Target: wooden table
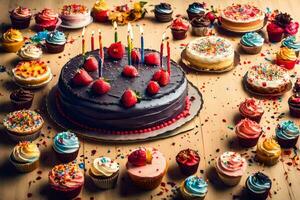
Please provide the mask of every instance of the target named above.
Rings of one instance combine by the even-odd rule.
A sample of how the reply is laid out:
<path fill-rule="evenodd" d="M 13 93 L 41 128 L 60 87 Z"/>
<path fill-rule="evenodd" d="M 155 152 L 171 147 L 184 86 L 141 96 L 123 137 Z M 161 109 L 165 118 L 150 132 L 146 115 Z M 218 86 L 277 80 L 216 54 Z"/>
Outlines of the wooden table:
<path fill-rule="evenodd" d="M 237 143 L 233 129 L 238 111 L 237 107 L 240 102 L 251 95 L 244 91 L 241 82 L 243 75 L 252 64 L 263 62 L 274 58 L 274 53 L 279 49 L 279 44 L 267 44 L 263 46 L 262 54 L 252 56 L 241 54 L 241 64 L 236 69 L 224 74 L 204 74 L 187 70 L 187 76 L 200 90 L 204 97 L 204 106 L 199 116 L 194 119 L 189 125 L 195 127 L 192 131 L 163 140 L 133 144 L 114 144 L 94 143 L 81 139 L 81 147 L 78 159 L 78 163 L 89 168 L 92 159 L 98 156 L 103 155 L 117 159 L 121 167 L 121 172 L 117 187 L 112 190 L 101 191 L 94 188 L 87 178 L 84 189 L 80 195 L 81 199 L 172 199 L 175 188 L 185 179 L 179 172 L 175 159 L 176 154 L 182 149 L 190 147 L 199 151 L 201 158 L 198 174 L 210 180 L 206 200 L 221 199 L 240 199 L 245 180 L 249 174 L 261 170 L 272 178 L 273 182 L 271 193 L 271 198 L 281 200 L 293 200 L 300 199 L 300 166 L 298 166 L 298 156 L 299 150 L 287 151 L 279 163 L 272 167 L 265 167 L 254 161 L 254 149 L 242 149 Z M 64 52 L 59 54 L 44 54 L 42 60 L 48 63 L 54 73 L 55 77 L 48 86 L 35 92 L 35 97 L 32 109 L 40 110 L 47 122 L 43 129 L 41 137 L 36 140 L 42 152 L 40 168 L 30 173 L 24 174 L 18 174 L 9 167 L 7 163 L 8 157 L 13 148 L 14 144 L 7 140 L 5 134 L 1 131 L 0 148 L 0 199 L 48 199 L 47 184 L 47 172 L 57 163 L 52 151 L 52 139 L 54 135 L 62 130 L 47 118 L 45 107 L 45 97 L 49 91 L 57 82 L 61 68 L 69 59 L 80 53 L 80 42 L 79 38 L 81 30 L 66 31 L 70 38 L 76 39 L 73 44 L 67 44 Z M 164 153 L 170 164 L 169 170 L 163 181 L 163 186 L 151 191 L 141 191 L 133 186 L 125 172 L 126 155 L 136 146 L 148 146 L 155 147 Z M 223 187 L 216 181 L 213 166 L 215 158 L 223 152 L 229 150 L 240 152 L 249 162 L 249 166 L 239 185 L 231 188 Z M 270 99 L 264 99 L 265 113 L 262 119 L 262 124 L 266 135 L 274 135 L 274 129 L 278 121 L 289 118 L 287 101 L 289 93 L 280 98 Z M 8 11 L 18 5 L 24 5 L 37 11 L 45 7 L 53 8 L 57 10 L 65 4 L 79 1 L 65 0 L 40 1 L 36 0 L 27 1 L 8 0 L 0 0 L 1 18 L 4 22 L 9 23 Z M 169 24 L 156 23 L 153 12 L 148 12 L 146 18 L 134 24 L 135 35 L 138 36 L 138 28 L 135 24 L 145 24 L 145 48 L 159 49 L 160 37 Z M 300 20 L 299 0 L 260 0 L 255 2 L 258 6 L 264 9 L 268 7 L 290 13 L 295 20 Z M 4 115 L 12 110 L 9 98 L 10 91 L 17 88 L 7 73 L 0 73 L 0 110 L 2 119 Z M 112 26 L 94 23 L 87 27 L 86 36 L 90 38 L 91 30 L 103 29 L 104 46 L 106 46 L 113 42 Z M 185 40 L 171 42 L 172 59 L 179 60 L 183 45 L 195 38 L 189 33 Z M 187 6 L 194 1 L 169 0 L 174 9 L 174 15 L 179 14 L 186 15 Z M 0 53 L 0 64 L 8 68 L 13 67 L 17 59 L 16 53 Z M 212 4 L 218 8 L 232 4 L 230 0 L 216 1 L 205 1 L 208 5 Z M 125 43 L 127 26 L 119 27 L 119 39 Z M 223 35 L 231 40 L 238 50 L 239 35 Z M 147 7 L 149 11 L 153 9 L 153 5 L 160 1 L 150 1 Z M 80 1 L 91 8 L 93 4 L 93 0 Z M 27 29 L 23 33 L 27 36 L 33 35 L 34 31 Z M 118 1 L 109 1 L 110 6 L 117 5 Z M 134 42 L 136 46 L 140 44 L 137 38 Z M 246 0 L 242 0 L 238 2 L 249 2 Z M 299 119 L 293 119 L 298 123 Z M 166 34 L 170 35 L 169 29 Z"/>

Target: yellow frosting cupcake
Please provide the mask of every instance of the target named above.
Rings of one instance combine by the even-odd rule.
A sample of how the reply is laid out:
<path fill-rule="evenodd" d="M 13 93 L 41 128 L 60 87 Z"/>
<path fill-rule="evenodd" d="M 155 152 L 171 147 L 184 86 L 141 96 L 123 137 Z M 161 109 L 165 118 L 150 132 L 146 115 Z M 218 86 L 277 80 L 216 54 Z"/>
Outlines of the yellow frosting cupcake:
<path fill-rule="evenodd" d="M 277 141 L 272 138 L 269 138 L 265 139 L 260 139 L 257 145 L 256 155 L 258 160 L 261 162 L 265 163 L 267 165 L 273 165 L 277 163 L 280 157 L 281 153 L 281 149 Z"/>
<path fill-rule="evenodd" d="M 24 39 L 22 33 L 18 30 L 14 29 L 10 29 L 4 33 L 2 39 L 2 45 L 4 50 L 8 52 L 16 52 L 22 47 L 24 43 Z"/>
<path fill-rule="evenodd" d="M 279 49 L 281 50 L 277 53 L 277 59 L 287 60 L 294 61 L 298 58 L 297 57 L 295 51 L 291 49 L 286 47 L 283 47 Z"/>

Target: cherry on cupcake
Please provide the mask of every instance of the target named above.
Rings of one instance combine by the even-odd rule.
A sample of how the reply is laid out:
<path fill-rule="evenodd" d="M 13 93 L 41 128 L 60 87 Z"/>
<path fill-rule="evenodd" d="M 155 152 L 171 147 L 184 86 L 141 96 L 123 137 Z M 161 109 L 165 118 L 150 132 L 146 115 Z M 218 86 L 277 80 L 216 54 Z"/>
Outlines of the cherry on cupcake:
<path fill-rule="evenodd" d="M 145 63 L 149 65 L 154 65 L 159 66 L 160 64 L 160 57 L 158 53 L 154 52 L 153 53 L 149 53 L 145 55 Z"/>
<path fill-rule="evenodd" d="M 77 86 L 86 86 L 90 84 L 93 80 L 91 76 L 83 69 L 79 69 L 76 73 L 75 75 L 72 79 L 73 84 Z"/>
<path fill-rule="evenodd" d="M 126 65 L 123 69 L 122 73 L 124 76 L 132 78 L 138 76 L 138 72 L 136 68 L 134 66 L 130 65 Z"/>
<path fill-rule="evenodd" d="M 108 54 L 110 58 L 117 60 L 119 60 L 123 58 L 125 51 L 125 49 L 124 44 L 123 46 L 121 42 L 118 42 L 111 44 L 109 48 L 108 49 Z"/>
<path fill-rule="evenodd" d="M 91 72 L 96 71 L 98 68 L 99 67 L 97 59 L 93 56 L 90 56 L 86 58 L 84 64 L 84 66 L 83 66 L 86 71 Z"/>
<path fill-rule="evenodd" d="M 104 78 L 100 78 L 94 82 L 92 86 L 92 91 L 97 94 L 102 95 L 103 95 L 109 92 L 111 88 L 111 86 L 109 82 L 107 82 Z"/>
<path fill-rule="evenodd" d="M 133 107 L 136 104 L 140 101 L 140 97 L 137 92 L 134 91 L 130 89 L 126 89 L 121 98 L 122 105 L 127 108 Z"/>

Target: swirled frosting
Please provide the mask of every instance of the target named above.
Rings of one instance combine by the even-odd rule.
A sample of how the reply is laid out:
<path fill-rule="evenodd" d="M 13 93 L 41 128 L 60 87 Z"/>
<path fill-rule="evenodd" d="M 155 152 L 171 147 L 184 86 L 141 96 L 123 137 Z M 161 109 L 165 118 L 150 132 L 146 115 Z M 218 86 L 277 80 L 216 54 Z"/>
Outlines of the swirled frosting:
<path fill-rule="evenodd" d="M 289 60 L 293 60 L 293 61 L 297 59 L 297 57 L 294 50 L 286 47 L 283 47 L 279 49 L 281 50 L 277 53 L 277 59 Z"/>
<path fill-rule="evenodd" d="M 84 181 L 84 176 L 82 172 L 81 172 L 76 164 L 71 162 L 72 163 L 56 165 L 49 173 L 48 177 L 49 179 L 49 183 L 53 188 L 64 189 L 72 189 L 77 188 L 83 185 Z"/>
<path fill-rule="evenodd" d="M 166 3 L 161 3 L 157 5 L 155 5 L 155 12 L 161 13 L 164 14 L 169 14 L 173 12 L 173 11 L 170 4 Z"/>
<path fill-rule="evenodd" d="M 14 42 L 20 42 L 24 40 L 22 33 L 19 30 L 13 29 L 12 28 L 8 30 L 3 34 L 2 38 L 3 42 L 13 43 Z"/>
<path fill-rule="evenodd" d="M 15 18 L 18 19 L 26 19 L 31 18 L 32 14 L 30 9 L 28 8 L 23 7 L 19 6 L 14 9 L 10 11 L 10 15 Z"/>
<path fill-rule="evenodd" d="M 180 30 L 188 30 L 189 28 L 189 22 L 186 20 L 180 17 L 179 17 L 174 20 L 173 21 L 171 25 L 171 29 Z"/>
<path fill-rule="evenodd" d="M 244 102 L 241 103 L 239 107 L 239 111 L 240 111 L 242 115 L 250 117 L 256 117 L 262 115 L 264 112 L 263 108 L 260 101 L 253 98 L 246 98 Z"/>
<path fill-rule="evenodd" d="M 204 13 L 205 11 L 203 4 L 197 2 L 193 2 L 195 3 L 190 4 L 187 10 L 188 12 L 196 14 Z"/>
<path fill-rule="evenodd" d="M 245 138 L 256 138 L 260 136 L 262 132 L 262 129 L 260 125 L 256 122 L 246 118 L 244 119 L 242 119 L 236 126 L 236 133 L 238 137 Z"/>
<path fill-rule="evenodd" d="M 40 152 L 36 144 L 33 143 L 28 141 L 22 141 L 24 142 L 19 142 L 19 144 L 15 146 L 11 155 L 13 160 L 18 162 L 21 163 L 30 163 L 34 162 L 39 159 L 40 155 Z"/>
<path fill-rule="evenodd" d="M 282 45 L 286 47 L 294 50 L 295 51 L 300 51 L 300 42 L 298 42 L 296 41 L 296 37 L 294 36 L 290 36 L 286 38 L 282 41 Z"/>
<path fill-rule="evenodd" d="M 200 159 L 200 158 L 197 152 L 191 149 L 186 149 L 181 151 L 180 151 L 176 157 L 176 161 L 183 164 L 190 166 L 194 165 L 198 163 L 199 163 Z"/>
<path fill-rule="evenodd" d="M 289 98 L 288 102 L 290 107 L 293 107 L 297 109 L 300 109 L 300 94 L 298 93 L 297 93 L 293 95 Z"/>
<path fill-rule="evenodd" d="M 58 14 L 54 12 L 54 10 L 47 8 L 44 9 L 38 13 L 37 13 L 35 17 L 37 22 L 37 23 L 42 24 L 46 26 L 48 26 L 55 25 L 58 19 Z"/>
<path fill-rule="evenodd" d="M 96 1 L 92 9 L 94 12 L 103 11 L 105 11 L 109 9 L 108 6 L 108 4 L 104 1 L 106 0 L 98 0 L 100 1 Z"/>
<path fill-rule="evenodd" d="M 271 157 L 275 157 L 280 156 L 281 152 L 281 149 L 277 141 L 272 138 L 268 138 L 264 139 L 260 139 L 257 145 L 257 153 L 266 156 Z"/>
<path fill-rule="evenodd" d="M 26 102 L 31 101 L 34 97 L 34 93 L 28 90 L 25 90 L 21 88 L 20 89 L 13 91 L 10 96 L 10 99 L 15 102 Z"/>
<path fill-rule="evenodd" d="M 206 15 L 200 15 L 196 17 L 191 21 L 191 25 L 194 27 L 209 27 L 210 25 L 210 20 L 206 17 L 204 16 Z"/>
<path fill-rule="evenodd" d="M 204 197 L 208 191 L 208 185 L 206 181 L 202 178 L 194 175 L 187 177 L 186 180 L 185 179 L 183 187 L 184 192 L 185 192 L 191 196 L 198 197 Z"/>
<path fill-rule="evenodd" d="M 290 120 L 285 120 L 287 121 L 283 121 L 278 124 L 276 130 L 276 136 L 282 139 L 289 140 L 289 139 L 293 139 L 299 136 L 300 133 L 299 128 L 294 122 Z"/>
<path fill-rule="evenodd" d="M 99 157 L 94 160 L 91 166 L 90 170 L 93 176 L 102 177 L 109 177 L 113 175 L 115 173 L 119 171 L 119 164 L 116 162 L 107 157 Z"/>
<path fill-rule="evenodd" d="M 251 47 L 262 46 L 264 42 L 264 38 L 259 34 L 256 32 L 249 32 L 245 34 L 244 34 L 241 39 L 241 43 L 246 46 Z"/>
<path fill-rule="evenodd" d="M 247 167 L 247 163 L 245 159 L 241 157 L 242 156 L 238 153 L 234 152 L 227 151 L 229 152 L 225 152 L 220 156 L 219 156 L 216 163 L 216 167 L 217 171 L 228 176 L 236 177 L 241 176 L 242 176 L 245 171 Z"/>
<path fill-rule="evenodd" d="M 262 194 L 260 193 L 265 193 L 265 192 L 270 190 L 272 183 L 268 176 L 260 172 L 258 172 L 254 174 L 249 176 L 246 182 L 246 185 L 248 189 L 255 193 Z"/>
<path fill-rule="evenodd" d="M 56 30 L 48 34 L 47 39 L 46 37 L 46 42 L 53 44 L 60 45 L 62 45 L 66 43 L 66 38 L 64 33 Z"/>
<path fill-rule="evenodd" d="M 79 141 L 77 137 L 74 133 L 70 132 L 60 132 L 62 133 L 58 133 L 54 138 L 54 142 L 53 147 L 56 152 L 61 153 L 72 153 L 78 150 L 79 146 Z"/>
<path fill-rule="evenodd" d="M 17 52 L 19 53 L 17 53 L 19 57 L 25 60 L 34 60 L 39 59 L 42 55 L 42 49 L 33 44 L 28 44 L 24 46 Z"/>

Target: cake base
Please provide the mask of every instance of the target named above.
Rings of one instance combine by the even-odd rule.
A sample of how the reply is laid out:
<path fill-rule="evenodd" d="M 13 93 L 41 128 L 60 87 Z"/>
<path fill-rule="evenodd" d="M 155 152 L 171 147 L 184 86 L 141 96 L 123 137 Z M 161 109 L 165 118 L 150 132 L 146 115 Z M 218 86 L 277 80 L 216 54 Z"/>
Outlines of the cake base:
<path fill-rule="evenodd" d="M 19 83 L 13 78 L 14 83 L 19 86 L 23 88 L 30 89 L 36 89 L 41 88 L 45 86 L 53 79 L 53 75 L 51 73 L 49 77 L 46 81 L 45 81 L 41 83 L 37 84 L 28 84 L 24 85 L 26 84 L 21 84 Z"/>
<path fill-rule="evenodd" d="M 198 89 L 189 82 L 188 85 L 188 97 L 193 97 L 190 107 L 188 116 L 179 119 L 174 123 L 156 130 L 151 131 L 143 133 L 125 134 L 111 134 L 105 133 L 99 129 L 94 129 L 92 130 L 83 128 L 67 119 L 63 115 L 59 109 L 56 98 L 57 90 L 57 86 L 54 86 L 49 93 L 46 99 L 46 103 L 47 111 L 51 119 L 59 126 L 63 128 L 71 131 L 75 133 L 80 137 L 91 140 L 98 141 L 116 143 L 130 143 L 146 141 L 160 139 L 169 137 L 192 130 L 195 127 L 188 124 L 186 124 L 199 114 L 203 104 L 203 100 L 202 95 Z"/>
<path fill-rule="evenodd" d="M 215 70 L 204 68 L 200 68 L 192 65 L 186 58 L 186 50 L 183 50 L 181 54 L 181 62 L 187 67 L 200 72 L 217 73 L 222 73 L 230 71 L 236 67 L 240 62 L 240 55 L 236 52 L 234 52 L 234 60 L 232 65 L 227 67 L 227 68 L 220 70 Z"/>
<path fill-rule="evenodd" d="M 93 22 L 93 18 L 91 17 L 90 16 L 90 20 L 85 23 L 86 24 L 74 25 L 75 26 L 66 25 L 62 23 L 60 26 L 61 27 L 67 29 L 79 29 L 84 27 L 87 26 Z"/>

